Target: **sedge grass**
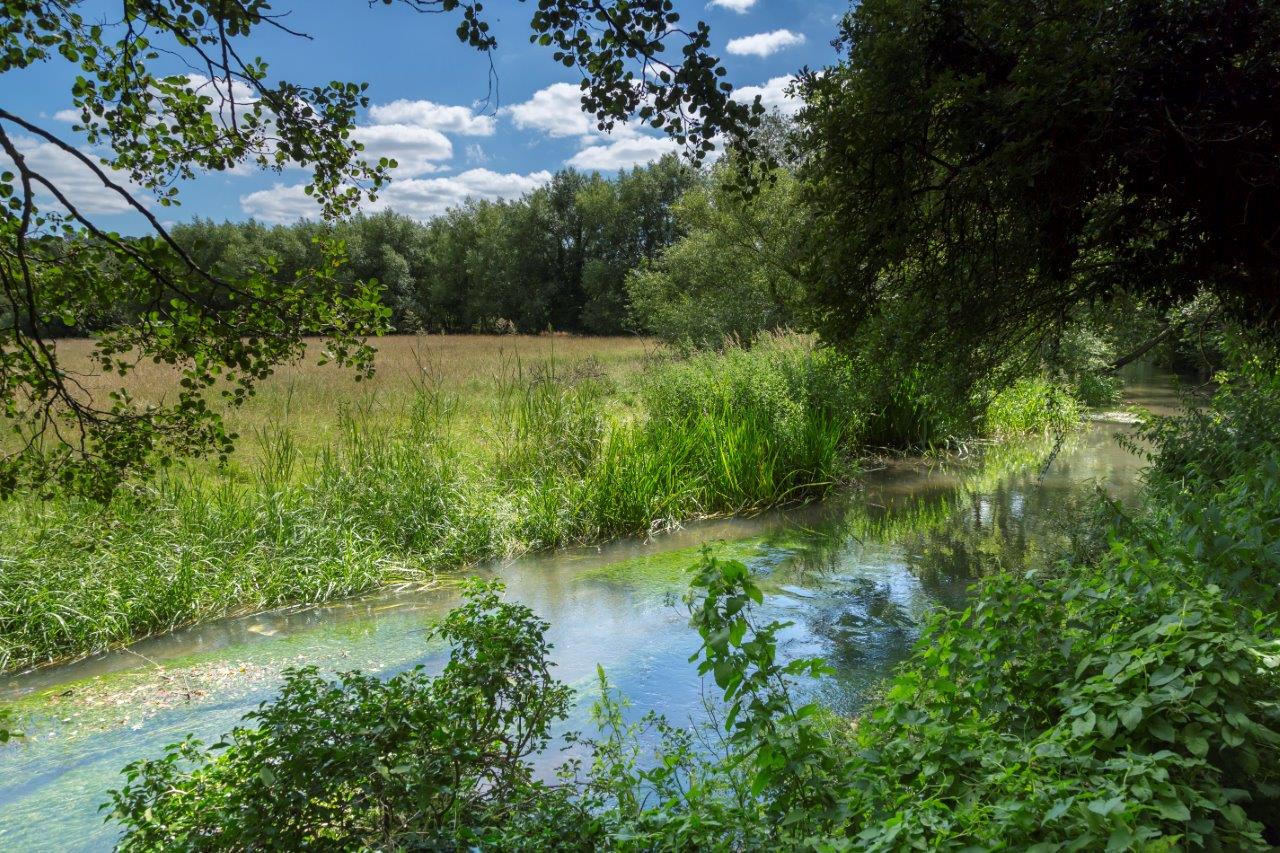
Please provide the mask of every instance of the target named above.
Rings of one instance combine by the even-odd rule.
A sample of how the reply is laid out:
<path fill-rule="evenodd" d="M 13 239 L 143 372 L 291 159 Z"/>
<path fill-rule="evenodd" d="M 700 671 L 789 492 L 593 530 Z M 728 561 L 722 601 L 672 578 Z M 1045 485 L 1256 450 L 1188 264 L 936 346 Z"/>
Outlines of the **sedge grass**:
<path fill-rule="evenodd" d="M 414 379 L 382 397 L 334 397 L 334 389 L 290 390 L 286 409 L 275 419 L 250 410 L 246 462 L 222 471 L 205 464 L 188 465 L 119 495 L 107 507 L 71 499 L 9 503 L 0 510 L 0 672 L 65 660 L 222 615 L 344 598 L 393 582 L 429 582 L 437 573 L 517 553 L 648 531 L 678 520 L 750 511 L 821 496 L 849 475 L 864 421 L 839 359 L 797 336 L 777 336 L 753 346 L 663 363 L 635 342 L 584 349 L 572 339 L 550 341 L 540 359 L 524 354 L 486 356 L 491 377 L 455 364 L 449 378 Z M 325 411 L 300 411 L 299 400 L 324 401 Z M 306 430 L 323 422 L 322 441 Z"/>

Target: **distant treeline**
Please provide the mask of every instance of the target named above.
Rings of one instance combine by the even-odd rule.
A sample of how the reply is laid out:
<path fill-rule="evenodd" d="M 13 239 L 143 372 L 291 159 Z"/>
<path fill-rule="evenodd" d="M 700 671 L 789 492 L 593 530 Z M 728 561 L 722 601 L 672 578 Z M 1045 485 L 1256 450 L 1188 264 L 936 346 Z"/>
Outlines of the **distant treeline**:
<path fill-rule="evenodd" d="M 272 226 L 253 221 L 236 223 L 199 220 L 172 228 L 172 235 L 200 265 L 231 281 L 243 280 L 273 263 L 271 275 L 285 281 L 321 262 L 315 238 L 330 233 L 344 241 L 350 260 L 338 274 L 354 281 L 376 279 L 385 289 L 383 299 L 393 312 L 392 325 L 399 332 L 567 331 L 613 335 L 630 330 L 625 282 L 629 273 L 673 243 L 679 235 L 673 204 L 700 180 L 699 173 L 672 156 L 625 172 L 612 179 L 571 170 L 560 171 L 546 185 L 514 201 L 470 201 L 425 224 L 393 212 L 362 216 L 334 225 L 309 222 Z"/>

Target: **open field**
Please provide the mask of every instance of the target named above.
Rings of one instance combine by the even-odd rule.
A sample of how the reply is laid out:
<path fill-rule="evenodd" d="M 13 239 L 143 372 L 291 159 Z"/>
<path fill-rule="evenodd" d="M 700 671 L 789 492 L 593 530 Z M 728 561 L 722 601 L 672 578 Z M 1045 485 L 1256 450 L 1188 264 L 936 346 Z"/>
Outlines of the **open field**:
<path fill-rule="evenodd" d="M 652 339 L 637 337 L 593 337 L 558 335 L 393 335 L 376 339 L 376 374 L 372 379 L 357 381 L 352 371 L 319 363 L 322 341 L 309 340 L 306 358 L 279 367 L 244 407 L 226 412 L 227 423 L 242 436 L 233 465 L 254 464 L 262 450 L 256 436 L 285 429 L 299 449 L 316 450 L 334 444 L 344 414 L 360 413 L 361 418 L 400 426 L 413 402 L 425 393 L 444 394 L 483 420 L 493 414 L 503 390 L 530 377 L 552 374 L 569 377 L 593 376 L 613 384 L 622 383 L 664 358 L 660 345 Z M 140 401 L 161 402 L 176 386 L 178 371 L 170 366 L 144 362 L 124 378 L 98 373 L 90 362 L 91 340 L 65 339 L 57 342 L 57 351 L 64 364 L 95 397 L 122 386 Z"/>

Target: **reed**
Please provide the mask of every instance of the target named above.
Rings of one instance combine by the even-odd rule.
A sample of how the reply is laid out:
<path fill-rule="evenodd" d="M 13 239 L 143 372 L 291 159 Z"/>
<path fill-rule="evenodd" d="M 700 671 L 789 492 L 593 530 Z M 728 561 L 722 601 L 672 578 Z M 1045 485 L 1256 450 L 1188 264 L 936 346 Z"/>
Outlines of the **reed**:
<path fill-rule="evenodd" d="M 599 358 L 492 356 L 493 377 L 481 380 L 456 368 L 453 378 L 415 381 L 393 402 L 348 397 L 333 402 L 322 443 L 303 433 L 292 414 L 254 426 L 248 449 L 253 463 L 224 470 L 192 464 L 117 496 L 108 507 L 75 500 L 12 502 L 0 509 L 0 671 L 55 662 L 227 614 L 340 599 L 394 582 L 430 582 L 438 573 L 524 552 L 650 531 L 684 519 L 751 511 L 819 497 L 851 476 L 866 421 L 846 363 L 800 336 L 773 336 L 753 346 L 665 361 L 648 356 L 644 372 L 621 356 L 610 368 Z M 293 401 L 321 393 L 296 390 Z"/>

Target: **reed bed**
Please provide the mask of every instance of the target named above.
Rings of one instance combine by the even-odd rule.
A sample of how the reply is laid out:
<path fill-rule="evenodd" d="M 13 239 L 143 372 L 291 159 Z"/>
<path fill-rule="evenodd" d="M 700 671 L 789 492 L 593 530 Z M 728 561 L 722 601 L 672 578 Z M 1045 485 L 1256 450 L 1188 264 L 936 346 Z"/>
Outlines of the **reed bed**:
<path fill-rule="evenodd" d="M 438 573 L 523 552 L 643 533 L 694 517 L 739 513 L 819 497 L 852 475 L 866 418 L 848 363 L 802 336 L 771 337 L 751 347 L 672 360 L 659 358 L 641 341 L 586 344 L 580 339 L 525 339 L 504 354 L 511 339 L 430 342 L 433 354 L 450 366 L 398 382 L 384 374 L 372 397 L 346 396 L 330 375 L 300 372 L 263 393 L 287 395 L 288 403 L 259 400 L 245 417 L 249 436 L 242 461 L 225 469 L 194 463 L 119 494 L 108 507 L 73 499 L 10 502 L 0 510 L 0 672 L 69 659 L 219 616 L 292 604 L 329 602 L 394 582 L 428 582 Z M 384 346 L 381 358 L 402 368 L 423 358 L 404 341 Z"/>

